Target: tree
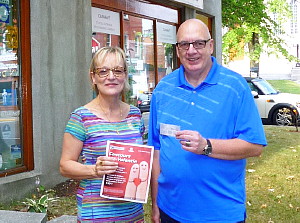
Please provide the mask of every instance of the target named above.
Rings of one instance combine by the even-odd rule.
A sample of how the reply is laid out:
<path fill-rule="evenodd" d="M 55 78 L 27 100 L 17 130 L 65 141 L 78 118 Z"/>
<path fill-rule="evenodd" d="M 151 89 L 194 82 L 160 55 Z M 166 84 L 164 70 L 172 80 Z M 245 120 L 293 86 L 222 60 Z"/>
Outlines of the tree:
<path fill-rule="evenodd" d="M 223 28 L 227 31 L 223 36 L 223 57 L 225 64 L 231 61 L 235 58 L 247 53 L 250 59 L 250 67 L 259 67 L 259 61 L 261 53 L 264 52 L 268 54 L 282 55 L 290 61 L 296 60 L 297 58 L 289 54 L 286 48 L 285 40 L 281 36 L 277 34 L 280 29 L 282 35 L 281 25 L 291 17 L 291 12 L 288 4 L 286 0 L 222 0 L 222 22 Z M 275 21 L 269 16 L 272 14 L 276 14 L 278 20 Z"/>

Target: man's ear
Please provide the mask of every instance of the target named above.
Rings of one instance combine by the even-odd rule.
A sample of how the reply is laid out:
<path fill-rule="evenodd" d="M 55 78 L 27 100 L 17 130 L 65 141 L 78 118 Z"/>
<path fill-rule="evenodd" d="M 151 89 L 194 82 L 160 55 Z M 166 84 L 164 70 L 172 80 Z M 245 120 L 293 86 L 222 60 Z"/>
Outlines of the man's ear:
<path fill-rule="evenodd" d="M 179 57 L 179 50 L 177 46 L 175 46 L 176 48 L 176 52 L 178 59 Z"/>
<path fill-rule="evenodd" d="M 211 54 L 213 54 L 214 50 L 214 39 L 211 39 L 209 43 L 210 51 Z"/>

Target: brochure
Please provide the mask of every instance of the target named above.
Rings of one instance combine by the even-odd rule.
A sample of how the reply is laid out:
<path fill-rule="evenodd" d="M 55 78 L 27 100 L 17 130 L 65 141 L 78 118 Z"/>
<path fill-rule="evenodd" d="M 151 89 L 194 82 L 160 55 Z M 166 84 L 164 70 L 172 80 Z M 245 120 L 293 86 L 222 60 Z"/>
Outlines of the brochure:
<path fill-rule="evenodd" d="M 154 150 L 153 146 L 140 145 L 138 144 L 123 143 L 112 141 L 107 142 L 106 154 L 107 156 L 116 158 L 118 163 L 118 167 L 115 173 L 111 174 L 104 175 L 101 189 L 100 196 L 111 199 L 123 200 L 128 201 L 142 203 L 146 203 L 147 201 L 150 184 L 151 173 L 153 158 L 153 154 Z"/>

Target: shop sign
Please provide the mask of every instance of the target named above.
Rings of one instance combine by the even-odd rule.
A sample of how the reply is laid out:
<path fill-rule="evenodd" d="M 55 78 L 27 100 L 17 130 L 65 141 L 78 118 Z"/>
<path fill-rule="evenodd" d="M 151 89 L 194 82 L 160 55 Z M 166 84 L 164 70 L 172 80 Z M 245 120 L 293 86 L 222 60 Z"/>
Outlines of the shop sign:
<path fill-rule="evenodd" d="M 92 30 L 93 32 L 97 32 L 109 34 L 114 35 L 120 35 L 120 17 L 119 13 L 114 12 L 107 10 L 99 9 L 101 8 L 92 7 Z"/>
<path fill-rule="evenodd" d="M 198 9 L 203 9 L 203 0 L 172 0 L 175 2 L 181 3 L 186 5 L 191 6 Z"/>
<path fill-rule="evenodd" d="M 176 43 L 176 26 L 171 25 L 158 22 L 157 25 L 157 34 L 158 42 L 160 42 L 174 44 Z"/>

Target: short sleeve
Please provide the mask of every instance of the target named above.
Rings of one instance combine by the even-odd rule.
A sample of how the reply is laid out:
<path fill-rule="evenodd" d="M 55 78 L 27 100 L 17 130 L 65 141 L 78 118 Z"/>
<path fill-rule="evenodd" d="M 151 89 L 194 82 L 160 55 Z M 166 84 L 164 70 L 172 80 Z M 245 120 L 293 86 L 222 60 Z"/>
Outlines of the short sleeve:
<path fill-rule="evenodd" d="M 82 117 L 78 114 L 73 112 L 72 114 L 71 112 L 70 118 L 66 126 L 65 133 L 69 133 L 74 136 L 81 141 L 85 141 L 86 139 L 86 130 L 83 124 Z"/>
<path fill-rule="evenodd" d="M 250 90 L 247 88 L 243 93 L 240 100 L 238 105 L 236 122 L 235 126 L 234 138 L 238 138 L 246 141 L 251 143 L 258 144 L 265 146 L 267 145 L 267 141 L 265 135 L 264 130 L 260 116 L 256 105 Z"/>

